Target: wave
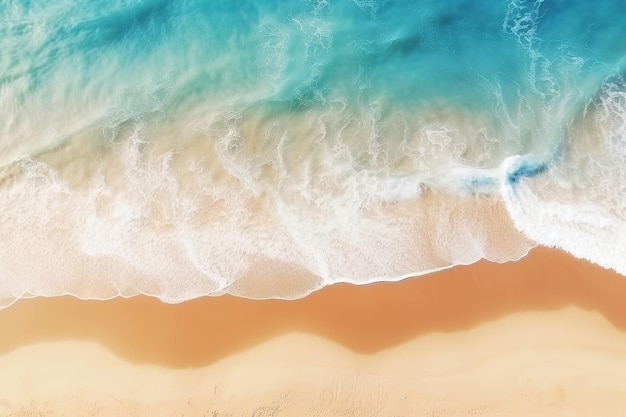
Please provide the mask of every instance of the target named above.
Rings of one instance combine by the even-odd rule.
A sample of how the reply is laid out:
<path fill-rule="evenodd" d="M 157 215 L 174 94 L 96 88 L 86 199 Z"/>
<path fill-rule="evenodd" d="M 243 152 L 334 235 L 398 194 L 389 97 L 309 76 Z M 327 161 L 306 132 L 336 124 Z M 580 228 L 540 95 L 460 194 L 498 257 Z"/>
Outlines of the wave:
<path fill-rule="evenodd" d="M 427 1 L 414 6 L 400 2 L 247 2 L 236 7 L 221 3 L 118 0 L 100 10 L 67 2 L 1 5 L 0 48 L 5 58 L 0 60 L 0 212 L 4 245 L 0 245 L 0 306 L 24 297 L 68 294 L 95 299 L 148 294 L 173 303 L 201 296 L 230 294 L 252 298 L 297 298 L 336 282 L 365 283 L 397 280 L 487 258 L 498 263 L 521 258 L 536 244 L 555 246 L 626 275 L 625 215 L 626 101 L 624 31 L 612 18 L 619 1 L 598 9 L 574 0 L 568 9 L 538 1 L 489 4 Z"/>

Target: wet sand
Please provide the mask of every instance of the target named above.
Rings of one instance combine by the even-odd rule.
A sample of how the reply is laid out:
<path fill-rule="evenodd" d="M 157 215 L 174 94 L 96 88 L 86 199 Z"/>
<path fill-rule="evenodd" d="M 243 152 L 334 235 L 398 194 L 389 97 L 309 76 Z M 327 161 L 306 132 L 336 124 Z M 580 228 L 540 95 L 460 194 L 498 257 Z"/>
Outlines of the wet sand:
<path fill-rule="evenodd" d="M 172 306 L 147 297 L 101 301 L 82 301 L 69 297 L 23 300 L 0 312 L 0 415 L 41 412 L 59 415 L 75 413 L 97 415 L 135 412 L 141 415 L 242 415 L 267 416 L 320 415 L 508 415 L 562 415 L 566 412 L 600 415 L 621 415 L 626 412 L 626 299 L 626 278 L 555 250 L 539 248 L 519 262 L 503 264 L 482 262 L 396 283 L 381 283 L 357 287 L 345 284 L 331 286 L 298 301 L 255 301 L 234 297 L 204 298 Z"/>

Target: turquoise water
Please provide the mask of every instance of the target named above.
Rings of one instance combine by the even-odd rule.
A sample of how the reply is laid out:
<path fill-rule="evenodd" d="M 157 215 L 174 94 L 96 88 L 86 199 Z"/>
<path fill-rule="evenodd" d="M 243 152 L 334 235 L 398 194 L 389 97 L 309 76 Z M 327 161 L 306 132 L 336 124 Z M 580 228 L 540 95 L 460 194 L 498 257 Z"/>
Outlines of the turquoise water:
<path fill-rule="evenodd" d="M 9 301 L 25 296 L 68 293 L 91 298 L 148 293 L 169 301 L 229 293 L 256 298 L 302 296 L 329 283 L 393 280 L 484 258 L 502 262 L 521 257 L 535 244 L 555 246 L 626 274 L 626 173 L 626 30 L 619 20 L 624 5 L 619 0 L 589 1 L 273 1 L 5 1 L 0 4 L 0 201 L 4 242 L 0 251 L 0 296 Z"/>

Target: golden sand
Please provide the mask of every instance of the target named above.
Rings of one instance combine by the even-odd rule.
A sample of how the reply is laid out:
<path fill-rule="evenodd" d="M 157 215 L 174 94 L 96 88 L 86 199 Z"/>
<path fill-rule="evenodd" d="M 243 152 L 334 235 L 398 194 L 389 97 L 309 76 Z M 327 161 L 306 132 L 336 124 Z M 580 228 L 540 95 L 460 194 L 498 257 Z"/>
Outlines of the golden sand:
<path fill-rule="evenodd" d="M 383 283 L 364 286 L 334 285 L 297 301 L 254 301 L 233 297 L 205 298 L 171 306 L 147 297 L 85 302 L 68 297 L 23 300 L 0 312 L 0 415 L 119 415 L 294 416 L 436 416 L 571 415 L 626 416 L 626 278 L 557 251 L 541 248 L 517 263 L 497 264 L 483 262 L 397 283 Z"/>

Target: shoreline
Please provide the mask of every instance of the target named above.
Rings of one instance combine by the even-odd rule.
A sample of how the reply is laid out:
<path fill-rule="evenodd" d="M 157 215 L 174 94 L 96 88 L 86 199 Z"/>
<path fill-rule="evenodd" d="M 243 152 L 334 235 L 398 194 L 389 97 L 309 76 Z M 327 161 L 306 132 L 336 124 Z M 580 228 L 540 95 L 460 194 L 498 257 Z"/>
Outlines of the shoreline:
<path fill-rule="evenodd" d="M 605 411 L 626 410 L 626 383 L 612 377 L 626 371 L 626 278 L 553 249 L 537 248 L 519 261 L 501 264 L 485 261 L 403 281 L 363 285 L 334 284 L 299 300 L 250 300 L 231 296 L 207 297 L 178 304 L 165 304 L 146 296 L 105 301 L 84 301 L 69 297 L 25 299 L 0 312 L 0 326 L 5 336 L 0 341 L 0 415 L 21 410 L 44 411 L 59 415 L 75 406 L 99 415 L 114 415 L 113 410 L 143 410 L 149 415 L 164 415 L 166 410 L 192 413 L 186 401 L 193 399 L 205 409 L 223 413 L 253 413 L 278 401 L 276 416 L 298 412 L 313 416 L 317 406 L 323 413 L 350 410 L 344 405 L 354 400 L 354 410 L 372 410 L 380 414 L 432 410 L 450 401 L 458 412 L 489 403 L 494 405 L 472 415 L 490 415 L 522 408 L 518 396 L 527 390 L 518 376 L 523 374 L 540 385 L 531 391 L 538 395 L 560 389 L 577 406 L 592 405 L 598 409 L 602 395 Z M 471 399 L 460 389 L 468 384 L 481 394 Z M 550 415 L 540 406 L 533 415 Z M 325 406 L 315 405 L 322 391 Z M 310 408 L 298 411 L 299 403 Z M 378 397 L 376 406 L 367 402 Z"/>

